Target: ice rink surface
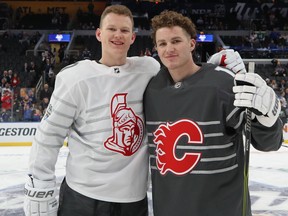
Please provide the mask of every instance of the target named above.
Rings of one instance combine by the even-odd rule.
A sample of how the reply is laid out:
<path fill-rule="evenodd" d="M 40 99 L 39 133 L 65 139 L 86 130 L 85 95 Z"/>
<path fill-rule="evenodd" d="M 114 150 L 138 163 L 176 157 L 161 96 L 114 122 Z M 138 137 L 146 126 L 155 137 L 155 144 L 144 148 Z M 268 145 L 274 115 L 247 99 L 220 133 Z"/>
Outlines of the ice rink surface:
<path fill-rule="evenodd" d="M 288 145 L 287 145 L 280 148 L 280 150 L 276 152 L 260 152 L 252 148 L 250 158 L 250 163 L 249 184 L 252 203 L 253 216 L 288 216 Z M 25 216 L 22 209 L 23 203 L 23 189 L 26 177 L 30 147 L 0 147 L 0 216 Z M 60 152 L 56 166 L 57 183 L 60 184 L 65 174 L 65 164 L 68 151 L 68 147 L 63 147 Z M 150 210 L 151 208 L 151 187 L 148 193 Z M 152 216 L 153 212 L 150 212 L 150 216 Z"/>

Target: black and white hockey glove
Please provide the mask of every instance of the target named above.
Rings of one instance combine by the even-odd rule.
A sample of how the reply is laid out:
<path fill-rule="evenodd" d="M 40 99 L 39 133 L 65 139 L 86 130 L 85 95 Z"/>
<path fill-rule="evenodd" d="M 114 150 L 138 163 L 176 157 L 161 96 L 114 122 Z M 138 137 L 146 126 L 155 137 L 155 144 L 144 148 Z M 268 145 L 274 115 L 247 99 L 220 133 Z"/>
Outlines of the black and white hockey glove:
<path fill-rule="evenodd" d="M 228 50 L 223 50 L 211 56 L 207 62 L 207 63 L 211 63 L 218 66 L 222 66 L 227 68 L 231 70 L 236 74 L 237 73 L 246 73 L 246 70 L 245 65 L 240 55 L 237 51 L 235 51 L 232 49 L 226 49 Z"/>
<path fill-rule="evenodd" d="M 267 127 L 271 127 L 276 121 L 280 113 L 281 109 L 280 101 L 272 88 L 268 86 L 264 80 L 257 74 L 253 73 L 237 73 L 235 76 L 235 86 L 233 87 L 233 91 L 235 95 L 234 105 L 238 107 L 252 108 L 252 112 L 254 112 L 258 121 L 263 125 Z"/>
<path fill-rule="evenodd" d="M 24 199 L 24 211 L 26 216 L 57 216 L 58 204 L 58 202 L 55 197 L 56 197 L 56 182 L 54 181 L 41 181 L 36 179 L 29 175 L 29 179 L 28 179 L 24 189 L 25 198 Z"/>

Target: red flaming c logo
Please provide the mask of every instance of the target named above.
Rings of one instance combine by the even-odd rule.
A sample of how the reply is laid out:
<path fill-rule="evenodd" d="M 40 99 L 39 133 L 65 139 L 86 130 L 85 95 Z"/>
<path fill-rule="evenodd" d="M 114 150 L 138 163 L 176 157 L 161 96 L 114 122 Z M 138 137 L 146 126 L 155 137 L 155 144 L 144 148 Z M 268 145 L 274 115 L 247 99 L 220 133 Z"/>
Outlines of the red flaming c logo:
<path fill-rule="evenodd" d="M 202 132 L 196 123 L 192 121 L 188 120 L 181 120 L 171 124 L 161 124 L 158 128 L 154 133 L 154 142 L 157 146 L 156 151 L 156 161 L 157 167 L 162 175 L 164 175 L 169 171 L 177 175 L 183 175 L 191 171 L 196 165 L 199 161 L 202 153 L 185 153 L 181 158 L 177 158 L 175 152 L 178 140 L 183 136 L 188 136 L 188 144 L 196 143 L 201 144 L 203 143 L 203 136 Z"/>

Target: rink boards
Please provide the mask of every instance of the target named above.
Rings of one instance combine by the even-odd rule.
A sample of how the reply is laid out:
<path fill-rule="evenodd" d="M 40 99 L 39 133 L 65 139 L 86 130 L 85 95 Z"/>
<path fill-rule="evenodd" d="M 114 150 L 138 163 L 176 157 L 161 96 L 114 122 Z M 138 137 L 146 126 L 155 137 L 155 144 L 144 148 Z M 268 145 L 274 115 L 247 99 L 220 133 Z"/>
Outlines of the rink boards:
<path fill-rule="evenodd" d="M 35 136 L 39 122 L 14 122 L 12 123 L 0 123 L 0 147 L 3 146 L 30 146 L 32 145 L 33 137 Z M 66 140 L 63 141 L 64 145 L 66 144 Z"/>

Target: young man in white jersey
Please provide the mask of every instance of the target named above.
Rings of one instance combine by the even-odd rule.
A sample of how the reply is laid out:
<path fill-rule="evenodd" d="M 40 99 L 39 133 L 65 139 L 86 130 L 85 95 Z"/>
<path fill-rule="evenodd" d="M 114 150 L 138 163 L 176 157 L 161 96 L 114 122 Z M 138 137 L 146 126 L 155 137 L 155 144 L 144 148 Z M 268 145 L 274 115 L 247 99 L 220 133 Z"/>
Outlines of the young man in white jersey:
<path fill-rule="evenodd" d="M 160 69 L 160 64 L 154 59 L 150 57 L 127 57 L 127 53 L 136 36 L 133 30 L 133 19 L 131 11 L 125 6 L 115 5 L 106 8 L 101 17 L 100 26 L 96 31 L 96 38 L 102 43 L 102 58 L 98 61 L 84 60 L 68 66 L 57 75 L 54 91 L 47 111 L 38 129 L 32 146 L 29 167 L 30 178 L 25 186 L 25 198 L 24 209 L 26 216 L 34 215 L 87 216 L 148 216 L 147 196 L 148 162 L 147 146 L 145 140 L 143 109 L 142 101 L 144 91 L 149 81 Z M 66 166 L 66 175 L 60 189 L 59 204 L 55 198 L 56 192 L 55 165 L 59 151 L 66 136 L 68 136 L 69 144 L 69 153 Z"/>

